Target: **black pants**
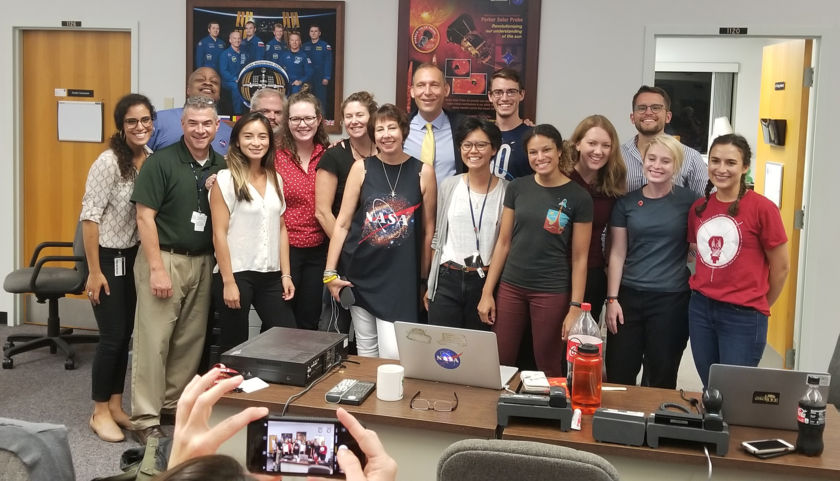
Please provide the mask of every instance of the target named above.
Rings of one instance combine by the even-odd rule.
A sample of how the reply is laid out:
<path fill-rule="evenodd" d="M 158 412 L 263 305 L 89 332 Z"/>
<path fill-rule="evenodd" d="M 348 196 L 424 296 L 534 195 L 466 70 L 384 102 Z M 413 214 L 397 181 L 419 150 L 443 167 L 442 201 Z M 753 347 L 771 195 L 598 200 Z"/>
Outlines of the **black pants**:
<path fill-rule="evenodd" d="M 464 272 L 440 265 L 434 301 L 429 302 L 428 324 L 479 330 L 490 330 L 491 326 L 481 322 L 477 310 L 485 280 L 479 276 L 477 272 Z"/>
<path fill-rule="evenodd" d="M 609 382 L 631 385 L 635 385 L 640 368 L 644 365 L 644 372 L 641 385 L 671 389 L 675 389 L 679 366 L 688 338 L 688 305 L 690 297 L 690 291 L 672 293 L 641 291 L 622 286 L 619 291 L 619 298 L 624 318 L 624 324 L 618 324 L 618 334 L 608 333 L 606 348 L 606 369 Z"/>
<path fill-rule="evenodd" d="M 290 247 L 290 253 L 291 275 L 296 288 L 295 295 L 291 302 L 295 320 L 298 328 L 313 330 L 317 329 L 321 313 L 323 286 L 323 273 L 325 268 L 327 244 L 323 244 L 315 247 L 305 248 Z"/>
<path fill-rule="evenodd" d="M 133 270 L 138 246 L 123 250 L 106 248 L 99 246 L 99 260 L 101 269 L 109 285 L 110 295 L 106 295 L 104 289 L 99 294 L 100 304 L 92 307 L 99 331 L 100 340 L 97 345 L 92 367 L 92 400 L 96 402 L 107 402 L 113 394 L 123 394 L 131 335 L 133 331 L 136 302 L 136 294 Z M 114 258 L 125 257 L 125 275 L 115 276 Z"/>
<path fill-rule="evenodd" d="M 600 324 L 600 316 L 604 306 L 604 302 L 606 297 L 607 283 L 605 268 L 601 267 L 597 268 L 588 269 L 584 297 L 584 302 L 591 303 L 591 313 L 596 323 Z"/>
<path fill-rule="evenodd" d="M 253 305 L 262 322 L 261 333 L 272 327 L 296 327 L 293 312 L 288 302 L 283 299 L 283 285 L 280 271 L 266 273 L 253 271 L 234 272 L 234 278 L 240 294 L 240 309 L 230 309 L 224 304 L 223 291 L 224 286 L 219 272 L 213 275 L 213 287 L 214 305 L 219 315 L 219 326 L 221 330 L 218 340 L 220 352 L 224 352 L 248 340 L 250 307 Z"/>

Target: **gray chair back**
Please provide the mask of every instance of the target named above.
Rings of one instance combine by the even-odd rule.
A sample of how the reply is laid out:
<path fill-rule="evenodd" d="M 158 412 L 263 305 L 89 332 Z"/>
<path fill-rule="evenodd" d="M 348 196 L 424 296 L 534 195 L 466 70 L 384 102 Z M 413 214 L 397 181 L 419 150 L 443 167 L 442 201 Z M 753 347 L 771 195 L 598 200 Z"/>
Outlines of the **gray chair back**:
<path fill-rule="evenodd" d="M 81 260 L 75 262 L 75 269 L 80 272 L 81 275 L 85 283 L 88 276 L 88 267 L 86 261 L 86 256 L 83 236 L 82 221 L 78 221 L 73 242 L 73 255 L 76 256 L 81 257 Z"/>
<path fill-rule="evenodd" d="M 620 477 L 616 469 L 607 461 L 598 455 L 566 447 L 533 442 L 520 441 L 468 439 L 456 442 L 445 450 L 438 464 L 437 481 L 506 481 L 510 480 L 551 481 L 569 480 L 578 481 L 619 481 Z"/>

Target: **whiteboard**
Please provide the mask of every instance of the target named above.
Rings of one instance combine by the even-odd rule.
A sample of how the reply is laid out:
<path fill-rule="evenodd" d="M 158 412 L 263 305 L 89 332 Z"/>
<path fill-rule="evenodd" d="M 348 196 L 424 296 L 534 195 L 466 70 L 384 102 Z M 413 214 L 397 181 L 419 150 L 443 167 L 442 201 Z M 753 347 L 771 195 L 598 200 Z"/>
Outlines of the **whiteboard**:
<path fill-rule="evenodd" d="M 58 101 L 58 140 L 61 141 L 102 143 L 103 139 L 103 103 L 87 101 Z"/>

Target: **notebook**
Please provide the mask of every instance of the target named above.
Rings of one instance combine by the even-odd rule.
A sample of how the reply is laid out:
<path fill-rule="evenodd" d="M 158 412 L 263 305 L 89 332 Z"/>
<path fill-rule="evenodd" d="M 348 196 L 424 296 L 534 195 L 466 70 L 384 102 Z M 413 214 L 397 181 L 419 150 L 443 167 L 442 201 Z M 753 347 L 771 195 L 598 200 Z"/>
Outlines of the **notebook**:
<path fill-rule="evenodd" d="M 518 369 L 510 366 L 500 366 L 496 336 L 493 332 L 401 322 L 394 322 L 400 361 L 405 370 L 405 377 L 487 388 L 500 389 L 506 386 Z"/>
<path fill-rule="evenodd" d="M 823 399 L 827 400 L 830 375 L 826 373 L 767 368 L 713 364 L 710 369 L 709 378 L 709 388 L 719 389 L 723 399 L 722 415 L 728 424 L 778 429 L 797 430 L 797 412 L 798 402 L 807 390 L 806 383 L 808 374 L 820 376 L 820 389 Z"/>

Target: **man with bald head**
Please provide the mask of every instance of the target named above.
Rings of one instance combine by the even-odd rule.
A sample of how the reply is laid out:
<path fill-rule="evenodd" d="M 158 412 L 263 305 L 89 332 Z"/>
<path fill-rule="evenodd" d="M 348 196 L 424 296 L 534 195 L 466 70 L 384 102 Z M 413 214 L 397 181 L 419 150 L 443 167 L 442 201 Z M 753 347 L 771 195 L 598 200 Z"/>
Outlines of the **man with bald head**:
<path fill-rule="evenodd" d="M 154 131 L 147 146 L 155 151 L 178 142 L 183 134 L 181 124 L 183 113 L 183 108 L 172 108 L 174 109 L 159 110 L 154 125 Z M 186 97 L 201 96 L 208 97 L 218 104 L 220 96 L 221 79 L 214 69 L 207 67 L 202 67 L 197 69 L 189 76 L 186 88 Z M 220 122 L 211 145 L 213 150 L 224 156 L 227 152 L 232 128 L 224 122 Z"/>
<path fill-rule="evenodd" d="M 445 178 L 465 171 L 465 167 L 461 159 L 460 152 L 453 139 L 452 133 L 460 122 L 461 115 L 444 109 L 444 101 L 451 91 L 443 73 L 435 64 L 425 63 L 415 69 L 410 93 L 417 108 L 410 116 L 410 131 L 404 145 L 405 152 L 434 167 L 437 181 L 439 185 Z"/>

